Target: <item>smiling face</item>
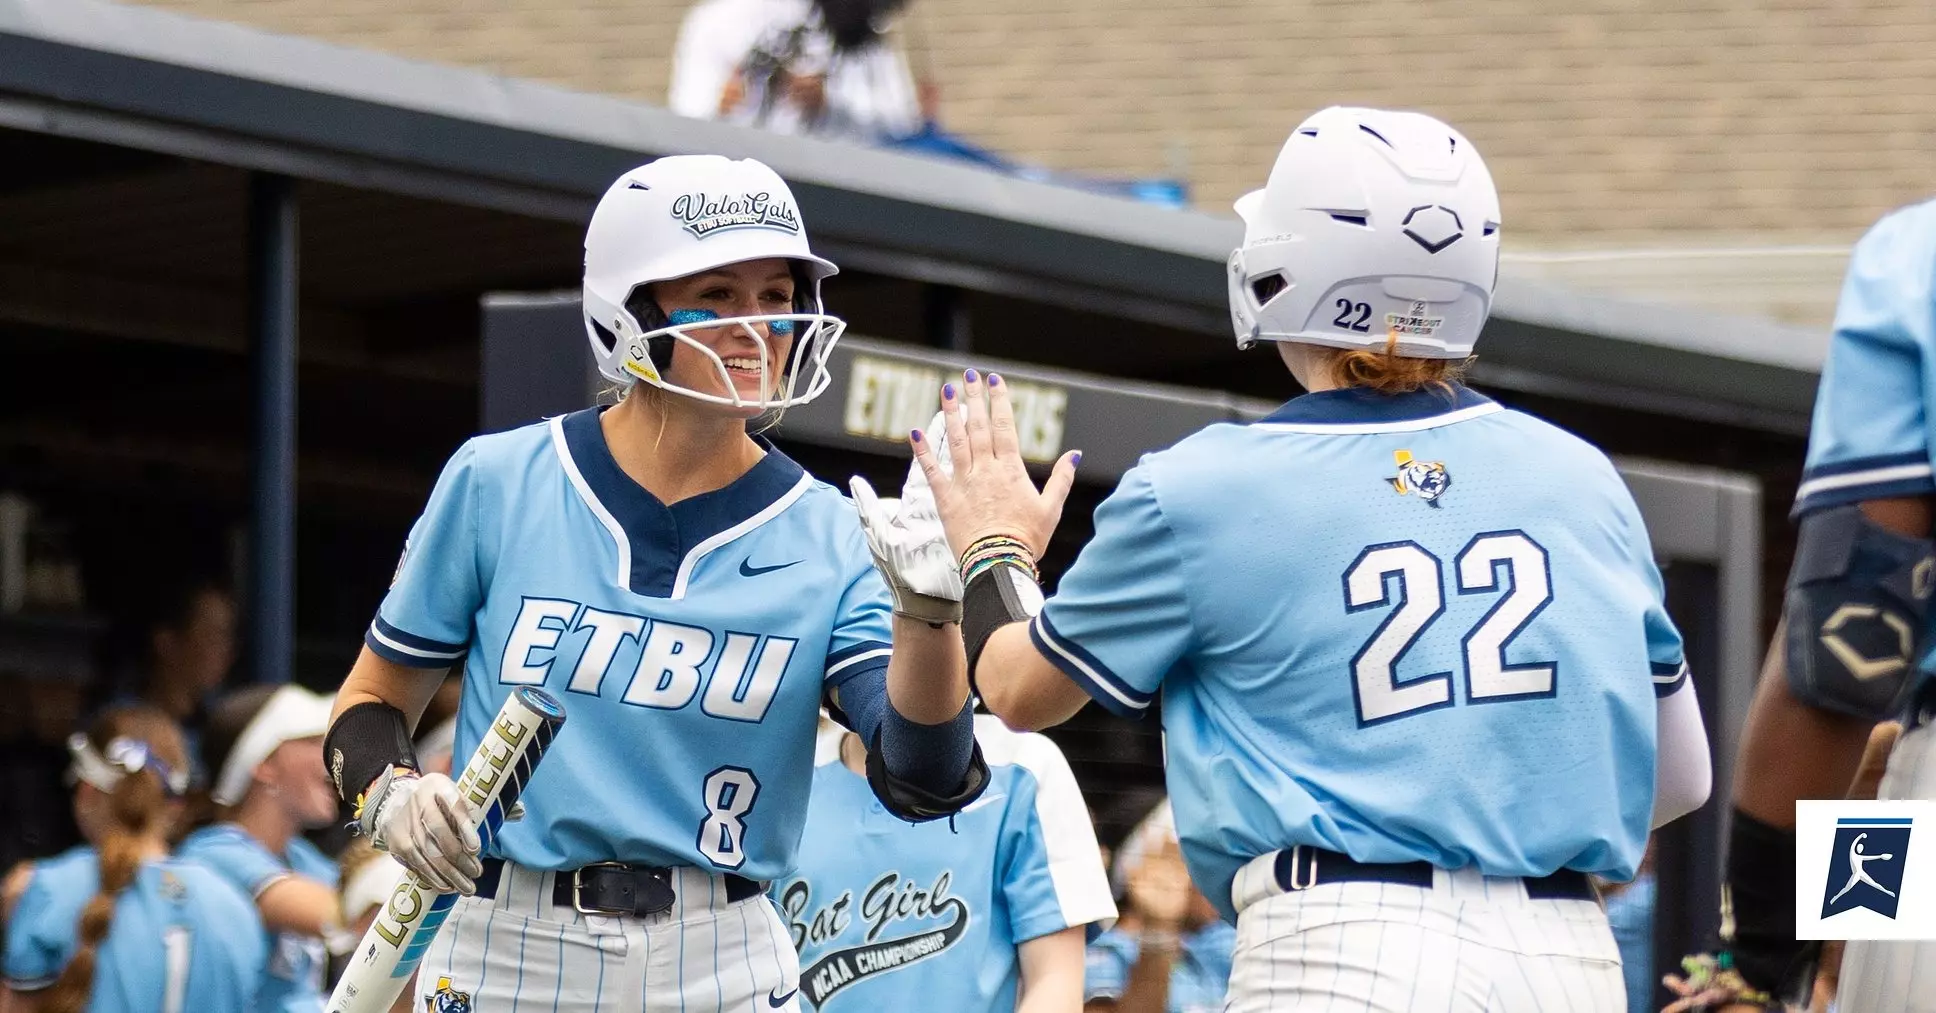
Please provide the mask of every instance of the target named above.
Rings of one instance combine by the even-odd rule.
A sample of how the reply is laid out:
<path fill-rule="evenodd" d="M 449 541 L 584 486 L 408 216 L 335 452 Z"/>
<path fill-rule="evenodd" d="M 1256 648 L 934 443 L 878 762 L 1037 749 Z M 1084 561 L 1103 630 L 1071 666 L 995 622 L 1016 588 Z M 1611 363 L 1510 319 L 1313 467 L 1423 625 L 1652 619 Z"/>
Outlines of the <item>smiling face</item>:
<path fill-rule="evenodd" d="M 711 358 L 682 341 L 674 342 L 670 366 L 662 372 L 667 382 L 703 394 L 729 398 L 735 394 L 749 405 L 728 410 L 743 414 L 758 414 L 757 403 L 784 391 L 786 362 L 799 321 L 775 321 L 710 327 L 686 327 L 680 332 L 717 356 L 726 368 L 724 378 Z M 695 320 L 793 313 L 795 281 L 787 259 L 768 258 L 729 265 L 651 286 L 651 296 L 675 326 Z M 763 357 L 766 389 L 761 389 Z"/>

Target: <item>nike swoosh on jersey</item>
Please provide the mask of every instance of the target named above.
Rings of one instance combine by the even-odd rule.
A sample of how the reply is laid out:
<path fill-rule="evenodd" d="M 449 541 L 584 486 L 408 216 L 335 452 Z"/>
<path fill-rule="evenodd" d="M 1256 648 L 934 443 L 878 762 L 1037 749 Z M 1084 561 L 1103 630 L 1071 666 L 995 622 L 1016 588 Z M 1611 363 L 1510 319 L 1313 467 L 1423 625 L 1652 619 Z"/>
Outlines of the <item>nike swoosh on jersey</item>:
<path fill-rule="evenodd" d="M 752 577 L 786 568 L 798 564 L 800 560 L 770 566 L 756 567 L 750 565 L 750 557 L 741 561 L 739 569 L 740 575 L 744 577 Z"/>
<path fill-rule="evenodd" d="M 775 1008 L 779 1008 L 792 999 L 798 991 L 798 987 L 783 994 L 777 996 L 771 993 L 766 997 L 770 1007 Z"/>
<path fill-rule="evenodd" d="M 962 809 L 960 813 L 965 814 L 974 810 L 1001 800 L 1005 799 L 1005 794 L 985 794 Z"/>

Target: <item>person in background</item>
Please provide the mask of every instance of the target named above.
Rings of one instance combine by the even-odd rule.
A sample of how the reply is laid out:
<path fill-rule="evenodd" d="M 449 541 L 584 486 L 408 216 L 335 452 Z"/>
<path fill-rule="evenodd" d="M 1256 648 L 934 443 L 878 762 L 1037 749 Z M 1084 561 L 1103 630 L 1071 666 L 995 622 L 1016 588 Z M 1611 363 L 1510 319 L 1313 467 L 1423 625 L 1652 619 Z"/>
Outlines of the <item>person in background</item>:
<path fill-rule="evenodd" d="M 1084 1013 L 1212 1013 L 1222 1009 L 1231 969 L 1236 929 L 1220 920 L 1214 907 L 1193 885 L 1182 858 L 1171 810 L 1166 800 L 1148 815 L 1116 852 L 1115 878 L 1125 906 L 1120 921 L 1087 948 Z"/>
<path fill-rule="evenodd" d="M 1656 1008 L 1653 999 L 1655 977 L 1653 972 L 1654 920 L 1657 881 L 1654 872 L 1654 839 L 1650 837 L 1641 865 L 1634 879 L 1626 883 L 1596 879 L 1620 955 L 1626 986 L 1628 1013 L 1651 1013 Z"/>
<path fill-rule="evenodd" d="M 225 585 L 212 576 L 187 572 L 162 579 L 162 584 L 139 611 L 141 662 L 131 693 L 120 702 L 138 702 L 153 706 L 174 720 L 182 730 L 188 754 L 191 785 L 202 786 L 207 777 L 202 748 L 208 698 L 222 688 L 236 657 L 236 603 Z"/>
<path fill-rule="evenodd" d="M 180 732 L 164 714 L 150 707 L 119 707 L 104 712 L 88 731 L 71 737 L 74 814 L 87 842 L 52 859 L 15 866 L 0 887 L 0 915 L 5 925 L 4 988 L 0 990 L 0 1012 L 9 1013 L 251 1013 L 266 955 L 255 910 L 247 897 L 211 870 L 169 855 L 168 842 L 187 786 L 186 755 Z"/>
<path fill-rule="evenodd" d="M 703 0 L 688 12 L 675 47 L 668 105 L 680 115 L 755 125 L 769 130 L 874 143 L 912 135 L 934 118 L 936 101 L 932 81 L 917 85 L 904 55 L 891 41 L 886 27 L 907 0 Z"/>
<path fill-rule="evenodd" d="M 918 1009 L 931 1013 L 1074 1013 L 1082 995 L 1085 926 L 1115 917 L 1109 885 L 1073 775 L 1059 748 L 1043 735 L 1013 732 L 991 715 L 976 716 L 973 731 L 991 771 L 988 790 L 947 824 L 908 825 L 873 800 L 867 781 L 868 752 L 860 737 L 822 718 L 806 825 L 795 871 L 771 890 L 803 965 L 799 988 L 806 1003 L 823 1013 Z"/>
<path fill-rule="evenodd" d="M 338 866 L 301 835 L 304 830 L 326 826 L 338 817 L 337 799 L 322 760 L 322 737 L 328 725 L 331 700 L 295 685 L 259 685 L 240 690 L 215 703 L 210 712 L 207 754 L 215 772 L 210 794 L 220 821 L 189 834 L 179 853 L 218 871 L 254 899 L 269 939 L 270 954 L 257 1009 L 273 1013 L 315 1013 L 322 1000 L 325 938 L 340 930 L 341 918 L 337 895 Z"/>

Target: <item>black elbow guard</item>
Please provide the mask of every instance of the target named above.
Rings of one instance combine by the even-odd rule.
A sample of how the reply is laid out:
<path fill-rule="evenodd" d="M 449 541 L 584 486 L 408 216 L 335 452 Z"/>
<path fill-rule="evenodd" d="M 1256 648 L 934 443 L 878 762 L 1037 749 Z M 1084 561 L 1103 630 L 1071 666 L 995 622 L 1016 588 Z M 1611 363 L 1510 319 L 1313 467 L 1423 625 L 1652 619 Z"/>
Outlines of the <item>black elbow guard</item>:
<path fill-rule="evenodd" d="M 878 731 L 867 753 L 866 768 L 870 787 L 886 809 L 898 818 L 911 823 L 927 822 L 952 816 L 976 800 L 988 785 L 990 774 L 978 742 L 973 744 L 968 768 L 959 791 L 951 795 L 937 795 L 893 775 L 885 765 Z"/>
<path fill-rule="evenodd" d="M 398 709 L 383 702 L 371 701 L 349 707 L 333 722 L 325 736 L 324 752 L 330 776 L 341 801 L 356 806 L 358 796 L 379 777 L 396 767 L 420 770 L 404 714 Z"/>
<path fill-rule="evenodd" d="M 1923 636 L 1932 587 L 1936 582 L 1936 542 L 1893 533 L 1871 522 L 1855 504 L 1816 511 L 1802 518 L 1796 556 L 1784 598 L 1786 676 L 1793 696 L 1809 706 L 1873 721 L 1893 716 L 1901 706 L 1921 656 Z"/>

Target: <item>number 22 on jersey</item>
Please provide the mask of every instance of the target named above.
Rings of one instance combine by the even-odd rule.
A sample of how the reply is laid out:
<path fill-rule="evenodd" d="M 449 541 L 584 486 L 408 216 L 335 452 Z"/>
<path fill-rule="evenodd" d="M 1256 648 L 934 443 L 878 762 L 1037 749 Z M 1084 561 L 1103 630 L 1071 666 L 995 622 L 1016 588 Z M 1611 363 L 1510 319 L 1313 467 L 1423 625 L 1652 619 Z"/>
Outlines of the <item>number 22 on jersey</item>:
<path fill-rule="evenodd" d="M 1397 665 L 1418 639 L 1445 611 L 1445 575 L 1442 560 L 1416 542 L 1410 540 L 1368 546 L 1342 574 L 1347 613 L 1383 608 L 1392 609 L 1351 661 L 1353 691 L 1361 727 L 1454 704 L 1453 672 L 1440 672 L 1399 682 Z M 1507 664 L 1504 655 L 1509 644 L 1553 600 L 1547 551 L 1522 531 L 1485 532 L 1472 538 L 1453 560 L 1453 575 L 1458 595 L 1497 594 L 1499 599 L 1461 640 L 1467 704 L 1548 697 L 1555 692 L 1556 666 L 1550 662 Z"/>

